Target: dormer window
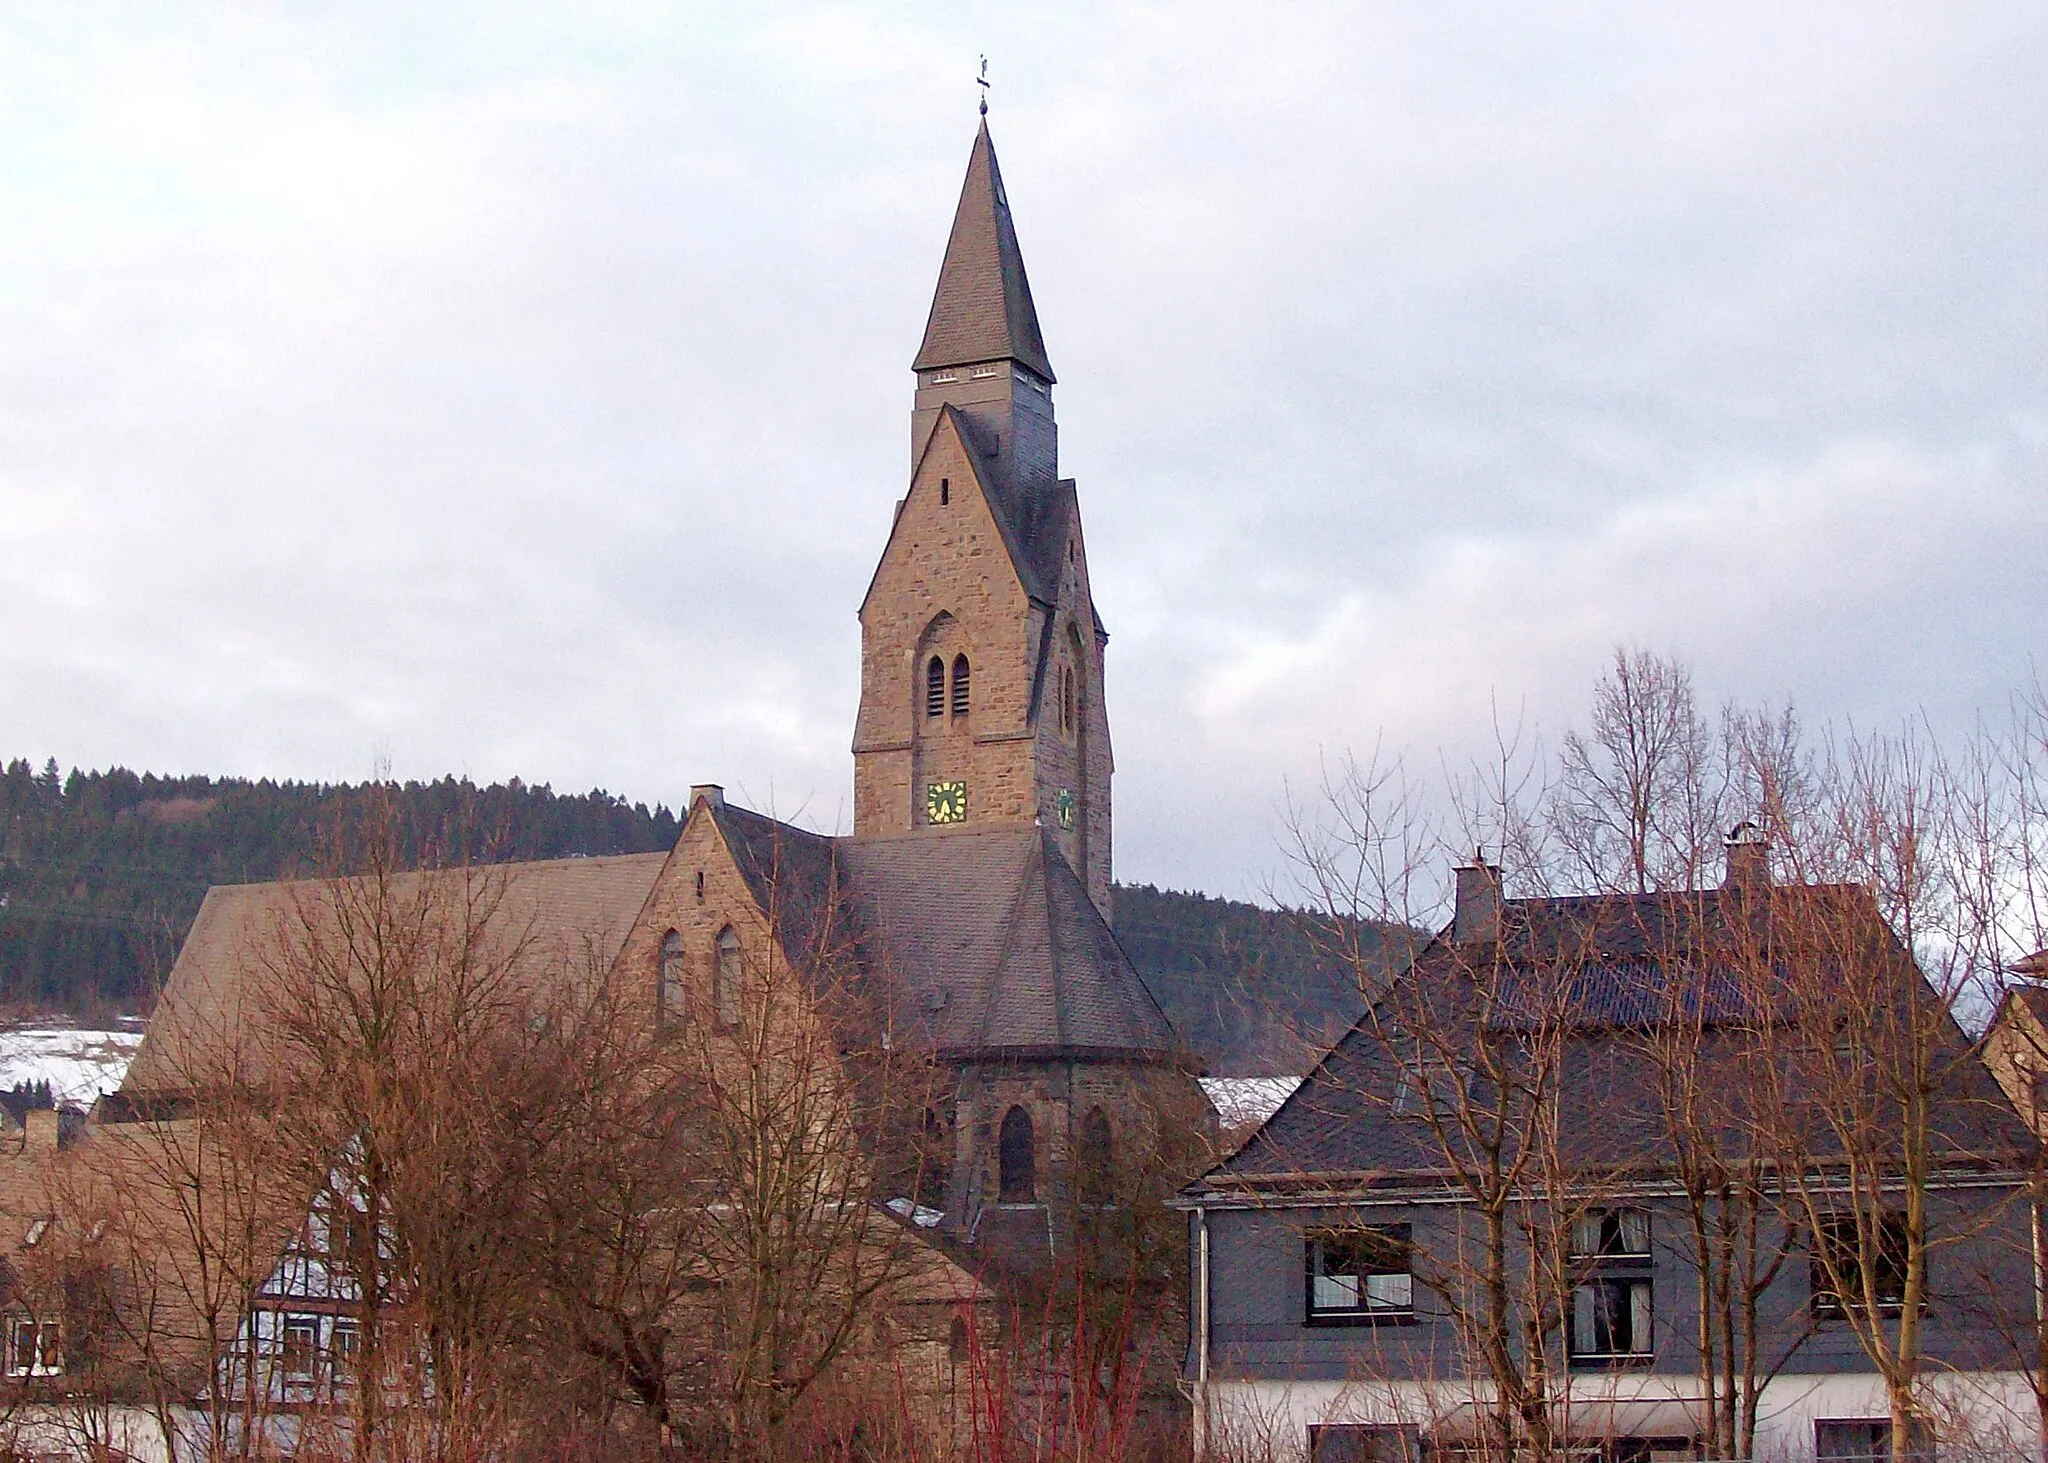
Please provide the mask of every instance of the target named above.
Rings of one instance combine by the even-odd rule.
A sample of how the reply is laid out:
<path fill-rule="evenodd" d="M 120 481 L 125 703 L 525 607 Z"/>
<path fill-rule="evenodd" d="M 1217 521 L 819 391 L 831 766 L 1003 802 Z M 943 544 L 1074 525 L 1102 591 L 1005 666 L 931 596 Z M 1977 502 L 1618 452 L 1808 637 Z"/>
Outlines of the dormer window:
<path fill-rule="evenodd" d="M 955 658 L 952 668 L 951 695 L 951 709 L 954 716 L 967 716 L 971 704 L 970 689 L 970 667 L 968 658 L 963 653 Z"/>
<path fill-rule="evenodd" d="M 933 655 L 926 666 L 925 711 L 928 718 L 937 718 L 945 713 L 946 671 L 942 657 Z"/>

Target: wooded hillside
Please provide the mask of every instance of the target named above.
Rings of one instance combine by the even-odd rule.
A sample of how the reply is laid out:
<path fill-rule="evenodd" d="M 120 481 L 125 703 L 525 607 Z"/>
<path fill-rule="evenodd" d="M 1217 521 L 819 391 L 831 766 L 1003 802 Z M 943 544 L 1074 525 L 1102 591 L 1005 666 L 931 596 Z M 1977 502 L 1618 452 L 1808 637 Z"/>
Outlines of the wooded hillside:
<path fill-rule="evenodd" d="M 147 1010 L 208 887 L 317 873 L 327 830 L 346 822 L 363 786 L 140 775 L 124 769 L 62 774 L 53 759 L 39 772 L 18 758 L 0 776 L 0 1009 L 94 1017 Z M 1114 890 L 1114 924 L 1120 939 L 1184 1041 L 1218 1073 L 1299 1073 L 1308 1057 L 1347 1027 L 1363 1009 L 1355 974 L 1303 916 L 1244 903 L 1136 885 Z M 678 837 L 677 814 L 596 791 L 571 795 L 515 781 L 483 787 L 453 777 L 399 788 L 405 842 L 411 855 L 498 861 L 661 850 Z"/>
<path fill-rule="evenodd" d="M 345 821 L 361 786 L 143 775 L 120 769 L 62 776 L 53 759 L 39 772 L 18 758 L 0 776 L 0 1005 L 83 1014 L 146 1010 L 209 886 L 316 873 L 324 830 Z M 483 787 L 451 777 L 401 788 L 403 837 L 410 854 L 495 861 L 658 850 L 674 843 L 678 820 L 667 808 L 627 803 L 600 790 L 573 796 L 515 781 Z"/>

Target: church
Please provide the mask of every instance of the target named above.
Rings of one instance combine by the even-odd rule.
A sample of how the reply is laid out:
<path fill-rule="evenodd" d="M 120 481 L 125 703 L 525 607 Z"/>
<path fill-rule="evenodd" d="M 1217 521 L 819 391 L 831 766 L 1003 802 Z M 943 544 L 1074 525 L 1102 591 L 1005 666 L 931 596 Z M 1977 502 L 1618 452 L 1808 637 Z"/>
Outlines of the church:
<path fill-rule="evenodd" d="M 1094 608 L 1077 487 L 1060 473 L 1051 368 L 986 120 L 975 137 L 922 342 L 914 360 L 910 475 L 861 607 L 861 695 L 853 726 L 854 826 L 851 836 L 823 836 L 741 807 L 712 784 L 697 786 L 672 851 L 504 866 L 508 893 L 533 927 L 566 946 L 600 927 L 612 970 L 643 986 L 655 1022 L 727 1021 L 742 970 L 774 962 L 798 971 L 850 958 L 869 991 L 882 993 L 887 1029 L 930 1052 L 947 1078 L 945 1100 L 925 1117 L 934 1145 L 946 1155 L 919 1195 L 926 1223 L 969 1252 L 1017 1257 L 1043 1245 L 1080 1153 L 1099 1165 L 1154 1150 L 1161 1113 L 1205 1115 L 1199 1067 L 1110 927 L 1113 755 L 1104 693 L 1107 634 Z M 242 955 L 281 908 L 283 884 L 211 890 L 180 955 L 123 1095 L 139 1102 L 175 1091 L 181 1053 L 201 1031 L 230 1030 L 252 976 Z"/>
<path fill-rule="evenodd" d="M 1041 1208 L 1063 1189 L 1075 1154 L 1145 1149 L 1161 1098 L 1178 1107 L 1193 1099 L 1193 1062 L 1110 927 L 1112 752 L 1104 693 L 1107 635 L 1093 604 L 1076 482 L 1060 475 L 1051 368 L 986 120 L 976 135 L 914 371 L 910 476 L 861 607 L 861 695 L 853 732 L 854 833 L 828 839 L 739 808 L 714 787 L 695 788 L 685 828 L 621 957 L 657 971 L 666 956 L 681 965 L 666 999 L 680 1005 L 693 965 L 716 984 L 720 946 L 742 923 L 769 917 L 792 962 L 806 958 L 780 909 L 836 909 L 870 976 L 896 994 L 900 1021 L 933 1049 L 953 1078 L 942 1206 L 946 1231 L 973 1248 L 1045 1233 Z"/>

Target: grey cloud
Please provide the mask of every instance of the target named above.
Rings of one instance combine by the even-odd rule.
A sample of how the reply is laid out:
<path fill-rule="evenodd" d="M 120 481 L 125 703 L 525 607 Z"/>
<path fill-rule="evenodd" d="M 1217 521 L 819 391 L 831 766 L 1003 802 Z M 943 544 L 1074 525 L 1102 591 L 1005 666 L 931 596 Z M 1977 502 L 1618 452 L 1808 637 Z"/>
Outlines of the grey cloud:
<path fill-rule="evenodd" d="M 6 755 L 254 774 L 356 777 L 387 747 L 403 775 L 456 769 L 670 800 L 712 778 L 830 828 L 845 818 L 859 597 L 905 474 L 908 371 L 971 128 L 972 56 L 996 56 L 996 135 L 1056 368 L 1066 470 L 1081 479 L 1097 593 L 1110 628 L 1120 873 L 1238 893 L 1275 868 L 1274 803 L 1341 745 L 1475 746 L 1495 699 L 1561 727 L 1617 639 L 1688 654 L 1715 695 L 1798 697 L 1812 717 L 1966 716 L 2027 674 L 2044 608 L 2048 185 L 2048 23 L 2027 6 L 1582 11 L 1574 7 L 1059 7 L 1033 14 L 789 8 L 755 19 L 617 11 L 355 10 L 170 24 L 140 6 L 83 25 L 9 23 L 0 76 L 0 702 Z"/>

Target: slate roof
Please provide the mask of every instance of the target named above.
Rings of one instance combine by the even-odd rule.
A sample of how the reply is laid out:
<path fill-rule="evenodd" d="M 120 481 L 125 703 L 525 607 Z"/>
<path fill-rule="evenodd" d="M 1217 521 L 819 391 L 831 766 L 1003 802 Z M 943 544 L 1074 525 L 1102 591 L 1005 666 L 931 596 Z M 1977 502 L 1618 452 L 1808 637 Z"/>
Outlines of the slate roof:
<path fill-rule="evenodd" d="M 864 986 L 885 996 L 899 1030 L 915 1031 L 950 1059 L 1034 1059 L 1087 1056 L 1162 1062 L 1178 1054 L 1172 1027 L 1047 832 L 1027 823 L 850 840 L 816 834 L 725 802 L 709 809 L 754 898 L 792 959 L 820 970 L 856 955 Z M 189 933 L 118 1099 L 123 1108 L 145 1109 L 188 1092 L 213 1055 L 230 1048 L 258 1070 L 265 1062 L 261 994 L 275 943 L 310 912 L 317 918 L 327 886 L 317 880 L 213 888 Z M 488 937 L 517 943 L 517 970 L 536 982 L 559 978 L 617 956 L 669 855 L 652 853 L 489 866 L 467 874 L 492 881 L 500 902 Z M 394 902 L 404 904 L 429 880 L 459 881 L 464 870 L 395 875 Z"/>
<path fill-rule="evenodd" d="M 293 920 L 319 907 L 325 885 L 311 879 L 210 888 L 184 943 L 120 1092 L 130 1102 L 182 1092 L 211 1051 L 251 1035 L 258 1011 L 252 997 L 265 978 L 265 961 Z M 594 955 L 606 962 L 615 957 L 668 857 L 664 852 L 482 866 L 474 869 L 403 873 L 392 877 L 395 902 L 414 898 L 425 881 L 457 882 L 466 876 L 488 881 L 498 902 L 494 927 L 501 939 L 522 941 L 521 962 L 538 978 Z M 586 952 L 592 938 L 603 948 Z"/>
<path fill-rule="evenodd" d="M 1009 359 L 1024 365 L 1048 383 L 1056 379 L 1049 364 L 992 142 L 984 119 L 975 139 L 923 340 L 912 367 L 917 371 Z"/>
<path fill-rule="evenodd" d="M 841 840 L 844 887 L 854 910 L 869 976 L 894 993 L 904 1017 L 946 1056 L 1024 1059 L 1079 1055 L 1165 1061 L 1178 1045 L 1165 1016 L 1045 829 L 1017 824 Z"/>
<path fill-rule="evenodd" d="M 710 806 L 711 814 L 758 907 L 763 911 L 784 950 L 798 961 L 829 955 L 840 945 L 850 944 L 850 932 L 843 926 L 835 840 L 726 802 Z"/>
<path fill-rule="evenodd" d="M 1559 1074 L 1568 1126 L 1558 1139 L 1570 1161 L 1642 1172 L 1666 1166 L 1670 1148 L 1660 1108 L 1658 1049 L 1640 1036 L 1678 1017 L 1697 1042 L 1699 1084 L 1728 1143 L 1740 1145 L 1749 1115 L 1744 1034 L 1760 1024 L 1796 1023 L 1800 1012 L 1773 994 L 1773 981 L 1735 980 L 1729 951 L 1772 927 L 1766 907 L 1780 920 L 1818 916 L 1830 921 L 1832 951 L 1816 957 L 1840 976 L 1886 982 L 1899 1003 L 1938 1000 L 1861 888 L 1840 885 L 1773 888 L 1768 907 L 1732 889 L 1611 898 L 1505 900 L 1499 949 L 1458 945 L 1447 931 L 1434 938 L 1244 1148 L 1187 1191 L 1210 1200 L 1250 1191 L 1342 1192 L 1367 1186 L 1434 1185 L 1448 1169 L 1444 1147 L 1422 1115 L 1393 1113 L 1403 1062 L 1425 1049 L 1430 1066 L 1460 1057 L 1415 1044 L 1414 1011 L 1445 1011 L 1445 1033 L 1562 1031 Z M 2001 1160 L 2024 1151 L 2030 1141 L 1961 1030 L 1943 1016 L 1943 1093 L 1934 1118 L 1935 1150 L 1956 1161 Z M 1792 956 L 1762 945 L 1752 970 L 1784 973 Z"/>

